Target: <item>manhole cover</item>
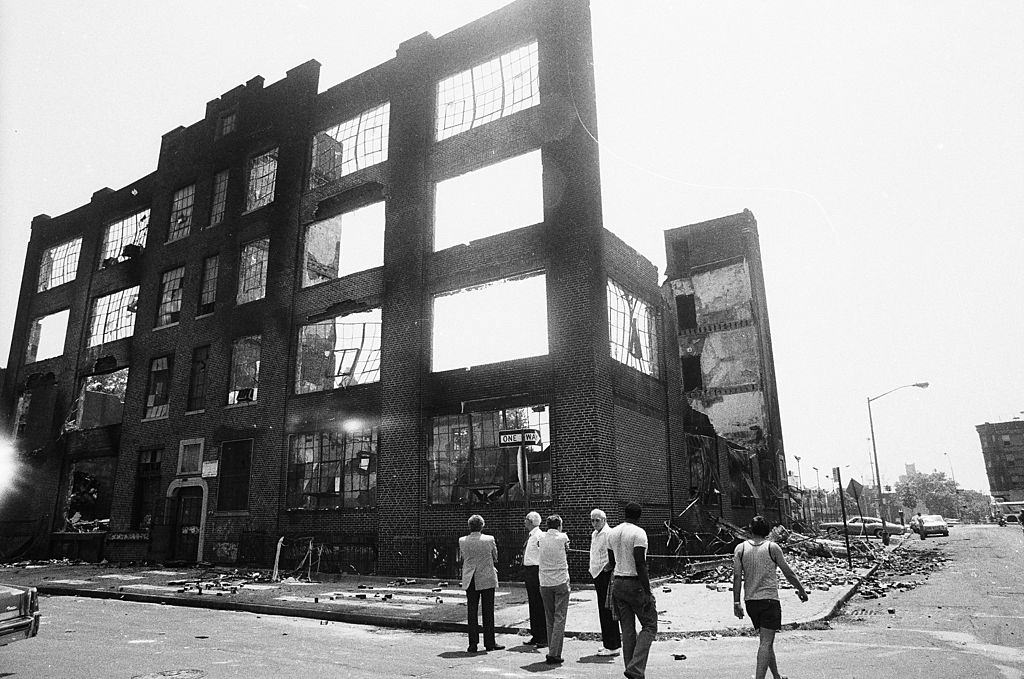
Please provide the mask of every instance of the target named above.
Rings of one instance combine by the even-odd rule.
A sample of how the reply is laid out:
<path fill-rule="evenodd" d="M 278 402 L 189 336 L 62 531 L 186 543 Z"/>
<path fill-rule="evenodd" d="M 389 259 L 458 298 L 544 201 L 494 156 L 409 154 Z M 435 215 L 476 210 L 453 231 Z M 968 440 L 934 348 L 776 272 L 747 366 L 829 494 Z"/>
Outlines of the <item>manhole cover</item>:
<path fill-rule="evenodd" d="M 194 669 L 181 669 L 177 670 L 170 670 L 134 676 L 132 679 L 201 679 L 206 676 L 205 671 Z"/>

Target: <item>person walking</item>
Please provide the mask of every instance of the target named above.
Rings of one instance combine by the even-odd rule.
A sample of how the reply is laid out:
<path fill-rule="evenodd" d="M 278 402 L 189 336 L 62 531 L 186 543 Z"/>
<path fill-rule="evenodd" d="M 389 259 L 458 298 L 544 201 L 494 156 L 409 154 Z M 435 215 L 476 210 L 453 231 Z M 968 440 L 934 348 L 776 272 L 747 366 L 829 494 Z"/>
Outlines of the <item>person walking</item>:
<path fill-rule="evenodd" d="M 620 625 L 622 646 L 622 655 L 627 679 L 643 679 L 650 649 L 657 633 L 657 616 L 656 601 L 651 588 L 646 563 L 648 540 L 646 532 L 637 524 L 642 514 L 642 507 L 633 501 L 624 506 L 624 522 L 612 529 L 608 536 L 608 546 L 609 566 L 613 573 L 610 593 Z M 636 630 L 637 619 L 642 627 L 638 635 Z"/>
<path fill-rule="evenodd" d="M 570 591 L 567 557 L 569 538 L 562 530 L 562 518 L 555 514 L 548 517 L 546 521 L 547 530 L 532 538 L 531 541 L 536 541 L 539 558 L 539 575 L 540 591 L 544 608 L 548 649 L 545 662 L 554 665 L 564 662 L 561 655 Z"/>
<path fill-rule="evenodd" d="M 496 644 L 494 624 L 494 595 L 498 582 L 495 564 L 498 557 L 497 547 L 494 537 L 480 533 L 486 523 L 480 515 L 474 514 L 468 518 L 469 535 L 459 538 L 459 559 L 462 564 L 462 588 L 466 590 L 469 644 L 468 653 L 478 653 L 479 632 L 478 609 L 482 599 L 482 609 L 484 646 L 487 651 L 503 650 L 504 646 Z"/>
<path fill-rule="evenodd" d="M 766 539 L 770 531 L 770 525 L 763 516 L 755 516 L 750 522 L 750 532 L 756 537 L 744 541 L 735 548 L 733 560 L 733 585 L 734 613 L 737 618 L 743 619 L 743 605 L 741 601 L 741 586 L 747 612 L 754 628 L 759 632 L 760 641 L 757 653 L 755 679 L 765 679 L 769 669 L 775 679 L 784 679 L 779 673 L 774 647 L 775 634 L 781 630 L 781 605 L 779 599 L 777 569 L 781 569 L 803 603 L 809 599 L 806 591 L 786 561 L 782 549 L 777 544 Z"/>
<path fill-rule="evenodd" d="M 524 548 L 523 557 L 524 577 L 528 598 L 531 638 L 524 644 L 542 648 L 548 646 L 545 615 L 543 603 L 541 596 L 539 578 L 539 554 L 536 546 L 533 542 L 533 538 L 543 533 L 540 527 L 541 519 L 540 514 L 535 511 L 530 511 L 524 519 L 524 526 L 528 533 Z"/>
<path fill-rule="evenodd" d="M 591 537 L 589 573 L 595 585 L 602 640 L 602 646 L 596 653 L 600 656 L 619 656 L 621 645 L 621 635 L 617 621 L 614 620 L 611 609 L 607 605 L 607 593 L 612 573 L 606 569 L 609 562 L 608 555 L 608 536 L 611 530 L 607 523 L 606 512 L 596 507 L 590 514 L 590 519 L 593 530 Z"/>

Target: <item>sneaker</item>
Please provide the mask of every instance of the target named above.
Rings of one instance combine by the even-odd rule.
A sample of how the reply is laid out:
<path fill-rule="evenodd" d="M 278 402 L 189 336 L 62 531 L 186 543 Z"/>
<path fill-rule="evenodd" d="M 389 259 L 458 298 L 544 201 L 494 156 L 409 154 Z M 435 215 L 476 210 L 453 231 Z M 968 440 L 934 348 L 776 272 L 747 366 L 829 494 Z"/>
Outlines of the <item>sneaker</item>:
<path fill-rule="evenodd" d="M 560 657 L 550 656 L 546 656 L 545 661 L 548 664 L 554 665 L 561 664 L 565 661 Z"/>
<path fill-rule="evenodd" d="M 608 649 L 602 647 L 597 653 L 596 655 L 604 657 L 614 657 L 620 655 L 620 649 Z"/>

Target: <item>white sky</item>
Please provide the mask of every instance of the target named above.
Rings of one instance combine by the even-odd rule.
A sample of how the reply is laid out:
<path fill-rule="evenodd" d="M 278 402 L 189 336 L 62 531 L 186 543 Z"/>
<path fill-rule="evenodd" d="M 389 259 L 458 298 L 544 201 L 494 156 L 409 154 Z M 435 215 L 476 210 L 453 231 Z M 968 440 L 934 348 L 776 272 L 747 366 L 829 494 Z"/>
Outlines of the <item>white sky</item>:
<path fill-rule="evenodd" d="M 787 453 L 800 456 L 804 484 L 840 463 L 866 481 L 870 448 L 865 399 L 902 384 L 929 380 L 931 388 L 900 390 L 873 405 L 883 482 L 894 482 L 906 461 L 925 471 L 951 469 L 964 487 L 988 489 L 975 424 L 1005 420 L 1024 412 L 1024 240 L 1020 234 L 1024 201 L 1024 3 L 1014 0 L 859 2 L 596 2 L 593 11 L 605 224 L 664 270 L 662 230 L 751 208 L 759 222 Z M 437 37 L 505 3 L 482 0 L 258 3 L 249 1 L 146 3 L 121 0 L 0 2 L 0 281 L 0 346 L 6 363 L 31 217 L 42 212 L 55 216 L 87 202 L 99 187 L 119 188 L 155 169 L 161 134 L 201 119 L 207 101 L 258 74 L 273 82 L 310 57 L 322 62 L 321 90 L 391 58 L 399 42 L 427 30 Z"/>

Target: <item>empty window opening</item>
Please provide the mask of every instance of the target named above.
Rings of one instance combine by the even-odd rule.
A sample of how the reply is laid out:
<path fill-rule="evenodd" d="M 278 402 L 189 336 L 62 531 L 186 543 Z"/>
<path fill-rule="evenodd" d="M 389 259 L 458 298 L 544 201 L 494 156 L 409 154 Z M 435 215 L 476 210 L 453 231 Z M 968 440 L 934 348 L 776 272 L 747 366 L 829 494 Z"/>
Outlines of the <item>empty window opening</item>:
<path fill-rule="evenodd" d="M 76 278 L 78 262 L 83 238 L 80 237 L 46 249 L 41 257 L 38 280 L 37 292 L 42 292 L 59 286 Z"/>
<path fill-rule="evenodd" d="M 136 315 L 139 286 L 134 286 L 95 299 L 93 305 L 89 323 L 89 333 L 87 345 L 91 347 L 133 335 Z"/>
<path fill-rule="evenodd" d="M 63 355 L 67 331 L 70 309 L 65 309 L 55 313 L 40 317 L 33 320 L 31 325 L 26 349 L 25 360 L 26 364 Z"/>
<path fill-rule="evenodd" d="M 160 282 L 160 298 L 156 326 L 160 327 L 179 322 L 182 302 L 182 289 L 186 268 L 182 266 L 163 273 Z"/>
<path fill-rule="evenodd" d="M 531 274 L 527 276 L 501 280 L 436 296 L 433 301 L 433 347 L 432 370 L 439 371 L 548 354 L 548 340 L 546 278 L 545 274 Z"/>
<path fill-rule="evenodd" d="M 191 439 L 180 441 L 177 469 L 177 475 L 194 475 L 200 473 L 203 458 L 204 442 L 203 438 Z"/>
<path fill-rule="evenodd" d="M 64 512 L 65 523 L 63 530 L 69 532 L 94 532 L 108 529 L 117 461 L 116 457 L 105 456 L 91 459 L 80 459 L 72 462 Z"/>
<path fill-rule="evenodd" d="M 28 420 L 32 396 L 31 392 L 27 391 L 19 395 L 16 406 L 15 413 L 13 420 L 12 434 L 16 438 L 24 436 L 28 427 Z"/>
<path fill-rule="evenodd" d="M 697 320 L 695 300 L 695 296 L 691 294 L 687 295 L 677 295 L 675 299 L 677 312 L 678 328 L 681 331 L 697 328 Z"/>
<path fill-rule="evenodd" d="M 335 509 L 347 507 L 376 507 L 377 460 L 379 445 L 379 430 L 378 426 L 354 420 L 346 423 L 341 430 L 321 431 L 293 435 L 289 437 L 288 507 L 294 509 Z"/>
<path fill-rule="evenodd" d="M 174 195 L 172 202 L 167 242 L 172 242 L 189 235 L 192 219 L 195 194 L 195 184 L 177 190 Z"/>
<path fill-rule="evenodd" d="M 302 285 L 305 287 L 383 265 L 385 214 L 385 203 L 381 201 L 308 225 L 305 230 L 304 243 L 304 261 Z"/>
<path fill-rule="evenodd" d="M 381 313 L 380 308 L 343 316 L 300 327 L 296 371 L 296 394 L 328 390 L 380 381 Z"/>
<path fill-rule="evenodd" d="M 237 110 L 231 110 L 220 114 L 217 120 L 216 137 L 218 138 L 222 137 L 235 131 L 237 127 Z"/>
<path fill-rule="evenodd" d="M 256 401 L 258 394 L 261 345 L 261 335 L 237 338 L 232 344 L 231 366 L 228 398 L 227 403 L 231 405 Z"/>
<path fill-rule="evenodd" d="M 551 474 L 549 410 L 545 404 L 486 412 L 479 412 L 433 417 L 431 425 L 431 436 L 428 453 L 428 490 L 430 503 L 489 504 L 516 501 L 546 500 L 551 498 Z M 540 432 L 541 444 L 536 446 L 505 447 L 499 446 L 498 431 L 506 429 L 533 429 Z"/>
<path fill-rule="evenodd" d="M 139 450 L 136 474 L 136 488 L 133 511 L 133 528 L 140 530 L 149 530 L 153 525 L 161 498 L 161 464 L 163 453 L 163 449 Z"/>
<path fill-rule="evenodd" d="M 272 203 L 274 199 L 276 179 L 278 150 L 276 148 L 252 159 L 249 164 L 246 210 L 251 211 Z"/>
<path fill-rule="evenodd" d="M 652 306 L 622 288 L 609 278 L 607 289 L 609 309 L 609 334 L 612 358 L 622 363 L 655 378 L 659 378 L 657 335 L 657 317 Z"/>
<path fill-rule="evenodd" d="M 151 210 L 147 209 L 122 219 L 109 223 L 105 228 L 101 258 L 100 268 L 113 265 L 124 260 L 133 255 L 134 251 L 145 247 L 148 233 L 148 221 Z"/>
<path fill-rule="evenodd" d="M 170 388 L 173 364 L 173 356 L 156 357 L 151 361 L 147 391 L 147 398 L 144 419 L 166 418 L 169 413 Z"/>
<path fill-rule="evenodd" d="M 681 368 L 684 392 L 702 391 L 704 387 L 700 355 L 696 356 L 685 356 L 681 357 Z"/>
<path fill-rule="evenodd" d="M 238 289 L 236 299 L 237 305 L 264 298 L 267 279 L 267 265 L 269 246 L 269 237 L 247 243 L 242 248 L 239 267 Z"/>
<path fill-rule="evenodd" d="M 317 188 L 354 172 L 387 160 L 389 127 L 390 102 L 385 103 L 362 113 L 356 117 L 319 132 L 314 136 L 312 146 L 312 163 L 309 188 Z"/>
<path fill-rule="evenodd" d="M 204 410 L 208 380 L 207 374 L 210 346 L 201 346 L 194 349 L 191 356 L 189 385 L 186 406 L 186 411 L 191 412 Z"/>
<path fill-rule="evenodd" d="M 219 172 L 214 176 L 213 184 L 211 210 L 209 226 L 214 226 L 221 223 L 224 218 L 226 210 L 228 182 L 229 178 L 229 170 L 226 169 Z"/>
<path fill-rule="evenodd" d="M 201 316 L 213 313 L 216 301 L 217 284 L 217 280 L 219 269 L 219 256 L 215 255 L 204 259 L 200 285 L 200 293 L 198 302 L 196 315 Z"/>
<path fill-rule="evenodd" d="M 83 378 L 79 394 L 68 420 L 64 424 L 64 430 L 83 430 L 119 424 L 122 422 L 126 388 L 130 369 L 126 367 L 109 373 L 90 375 Z"/>
<path fill-rule="evenodd" d="M 251 463 L 253 439 L 236 441 L 226 441 L 221 444 L 221 449 L 218 473 L 219 483 L 217 509 L 221 511 L 243 511 L 248 509 Z"/>
<path fill-rule="evenodd" d="M 494 120 L 534 106 L 540 103 L 538 56 L 538 44 L 533 42 L 440 81 L 437 86 L 436 136 L 439 141 Z"/>
<path fill-rule="evenodd" d="M 535 150 L 438 183 L 435 190 L 434 251 L 436 251 L 521 227 L 543 222 L 544 218 L 541 151 Z"/>

